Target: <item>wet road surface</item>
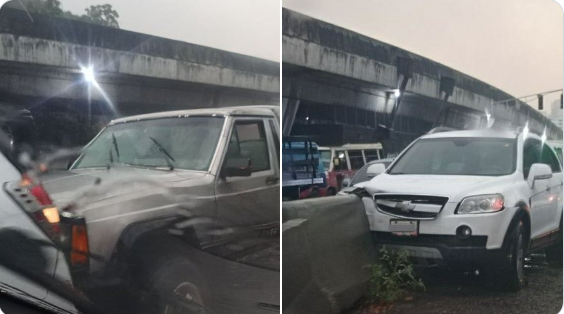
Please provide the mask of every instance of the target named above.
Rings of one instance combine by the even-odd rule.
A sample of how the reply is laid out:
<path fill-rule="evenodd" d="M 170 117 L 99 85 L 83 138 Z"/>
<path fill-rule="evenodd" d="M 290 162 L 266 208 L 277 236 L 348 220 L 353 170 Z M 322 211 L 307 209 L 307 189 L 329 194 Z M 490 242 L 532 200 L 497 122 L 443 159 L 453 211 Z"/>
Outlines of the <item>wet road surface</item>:
<path fill-rule="evenodd" d="M 401 314 L 406 313 L 429 314 L 438 314 L 455 313 L 459 314 L 520 313 L 532 313 L 555 314 L 561 311 L 563 303 L 563 277 L 562 266 L 551 266 L 546 262 L 543 254 L 536 254 L 527 258 L 525 267 L 526 285 L 520 291 L 511 293 L 500 291 L 489 284 L 487 278 L 482 275 L 467 274 L 441 269 L 424 270 L 419 273 L 426 286 L 425 292 L 410 293 L 401 301 L 386 308 L 377 307 L 370 309 L 358 310 L 351 312 L 357 314 L 380 313 Z"/>

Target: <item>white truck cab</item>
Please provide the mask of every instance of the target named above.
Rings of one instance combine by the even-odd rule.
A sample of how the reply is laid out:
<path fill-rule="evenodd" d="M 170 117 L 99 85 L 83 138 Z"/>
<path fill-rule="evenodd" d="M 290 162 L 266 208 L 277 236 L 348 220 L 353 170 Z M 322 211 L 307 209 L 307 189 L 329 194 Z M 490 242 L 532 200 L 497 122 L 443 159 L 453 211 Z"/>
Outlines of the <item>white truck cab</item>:
<path fill-rule="evenodd" d="M 407 147 L 382 174 L 374 178 L 363 187 L 372 197 L 363 199 L 374 240 L 378 246 L 384 245 L 389 249 L 406 249 L 418 264 L 425 266 L 446 264 L 450 266 L 476 267 L 492 274 L 510 290 L 519 289 L 523 281 L 523 261 L 526 253 L 547 248 L 547 259 L 562 261 L 562 168 L 556 153 L 541 137 L 531 133 L 527 128 L 515 132 L 494 130 L 450 131 L 422 136 Z"/>

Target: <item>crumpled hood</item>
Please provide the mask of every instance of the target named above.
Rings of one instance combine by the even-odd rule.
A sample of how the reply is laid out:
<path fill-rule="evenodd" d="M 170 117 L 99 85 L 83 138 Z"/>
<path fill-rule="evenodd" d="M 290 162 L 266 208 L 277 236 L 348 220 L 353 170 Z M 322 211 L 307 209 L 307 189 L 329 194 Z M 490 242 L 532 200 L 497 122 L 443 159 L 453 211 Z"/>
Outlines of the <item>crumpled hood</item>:
<path fill-rule="evenodd" d="M 365 184 L 364 188 L 372 195 L 376 193 L 399 193 L 404 194 L 427 195 L 444 196 L 449 197 L 449 202 L 459 202 L 465 197 L 475 195 L 498 193 L 504 192 L 498 189 L 501 186 L 508 186 L 516 180 L 512 175 L 508 176 L 495 177 L 485 176 L 461 176 L 439 175 L 397 175 L 381 174 Z"/>
<path fill-rule="evenodd" d="M 156 194 L 159 188 L 165 189 L 167 183 L 171 183 L 180 181 L 195 180 L 203 177 L 206 173 L 179 170 L 171 171 L 165 171 L 135 168 L 131 167 L 119 167 L 121 168 L 101 169 L 85 169 L 66 171 L 45 175 L 41 179 L 43 185 L 53 200 L 59 207 L 63 207 L 81 198 L 85 201 L 92 202 L 105 199 L 119 195 L 129 193 L 138 189 L 145 188 L 153 186 Z"/>

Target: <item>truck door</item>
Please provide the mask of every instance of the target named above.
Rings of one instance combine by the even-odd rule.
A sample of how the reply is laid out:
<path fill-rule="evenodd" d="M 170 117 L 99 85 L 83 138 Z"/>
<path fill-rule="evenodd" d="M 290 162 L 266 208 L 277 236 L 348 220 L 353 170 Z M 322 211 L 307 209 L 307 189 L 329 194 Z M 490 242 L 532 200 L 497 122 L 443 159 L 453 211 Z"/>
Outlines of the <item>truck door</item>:
<path fill-rule="evenodd" d="M 251 162 L 252 174 L 248 177 L 237 177 L 217 178 L 215 187 L 218 212 L 218 223 L 223 224 L 227 228 L 235 228 L 239 230 L 266 230 L 279 227 L 279 201 L 280 197 L 279 168 L 277 152 L 280 143 L 275 143 L 274 135 L 278 138 L 277 129 L 275 125 L 273 130 L 271 119 L 261 118 L 251 118 L 235 117 L 233 121 L 228 144 L 223 157 L 222 168 L 229 157 L 240 158 L 248 158 Z M 214 239 L 226 238 L 222 236 L 214 237 Z"/>

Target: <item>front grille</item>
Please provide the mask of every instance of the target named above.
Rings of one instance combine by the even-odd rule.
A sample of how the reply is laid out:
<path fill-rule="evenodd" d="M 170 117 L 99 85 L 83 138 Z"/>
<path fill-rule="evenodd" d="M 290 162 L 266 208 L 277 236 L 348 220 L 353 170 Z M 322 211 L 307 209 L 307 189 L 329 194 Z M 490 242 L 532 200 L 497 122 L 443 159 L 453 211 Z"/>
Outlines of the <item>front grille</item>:
<path fill-rule="evenodd" d="M 423 246 L 428 246 L 432 247 L 442 245 L 449 247 L 485 247 L 487 242 L 487 236 L 472 236 L 466 239 L 461 239 L 453 235 L 436 235 L 420 234 L 417 236 L 397 236 L 388 232 L 379 232 L 373 231 L 372 236 L 374 241 L 379 244 L 400 245 Z"/>
<path fill-rule="evenodd" d="M 374 199 L 375 205 L 378 211 L 397 217 L 415 219 L 434 219 L 440 212 L 448 200 L 448 197 L 435 196 L 419 195 L 384 194 L 375 194 Z"/>

